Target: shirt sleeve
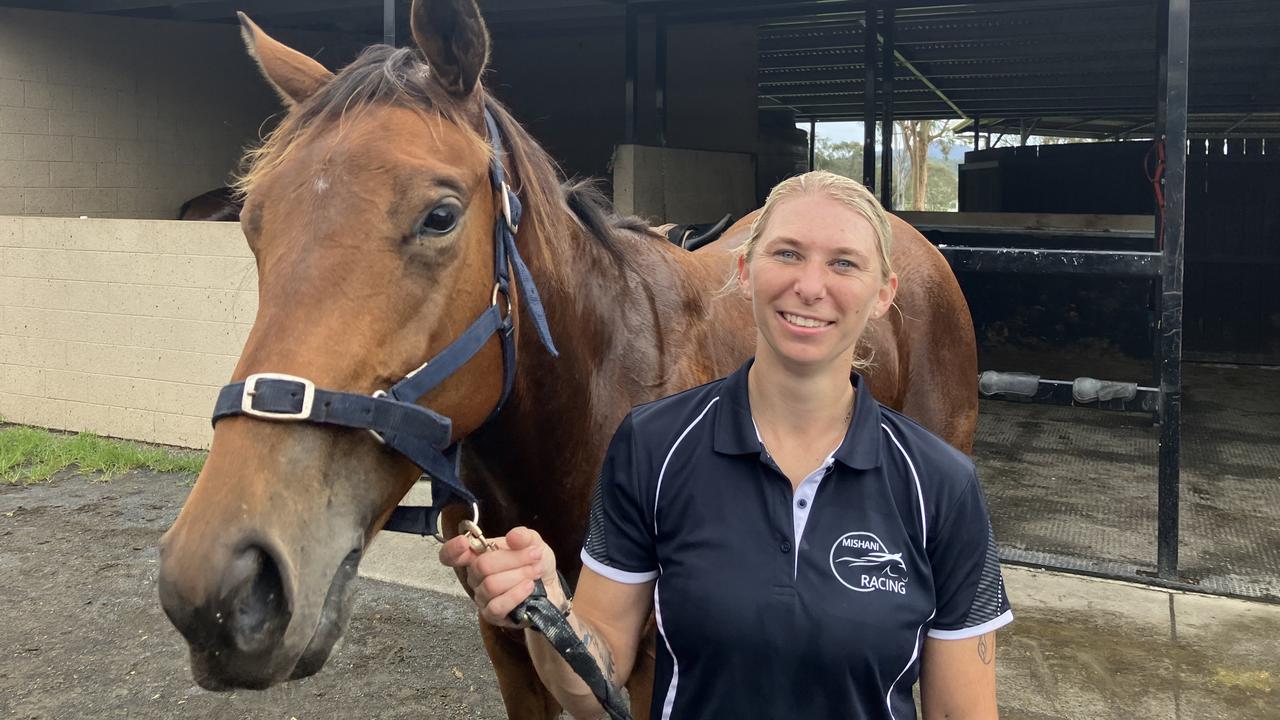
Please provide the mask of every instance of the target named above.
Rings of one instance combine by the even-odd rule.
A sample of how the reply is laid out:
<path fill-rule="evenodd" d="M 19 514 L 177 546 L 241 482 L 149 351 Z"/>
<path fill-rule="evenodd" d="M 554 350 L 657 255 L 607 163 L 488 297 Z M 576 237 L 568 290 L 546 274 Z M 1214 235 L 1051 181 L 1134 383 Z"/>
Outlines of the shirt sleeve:
<path fill-rule="evenodd" d="M 929 554 L 933 569 L 936 599 L 936 614 L 928 636 L 940 639 L 964 639 L 988 633 L 1011 622 L 1013 617 L 1006 593 L 989 516 L 981 487 L 974 471 L 965 489 L 943 521 L 941 531 L 931 541 Z"/>
<path fill-rule="evenodd" d="M 653 520 L 653 494 L 655 490 L 642 472 L 638 472 L 633 422 L 629 414 L 617 430 L 609 446 L 593 496 L 589 518 L 588 534 L 581 553 L 582 562 L 598 574 L 618 582 L 636 584 L 654 580 L 658 575 Z"/>

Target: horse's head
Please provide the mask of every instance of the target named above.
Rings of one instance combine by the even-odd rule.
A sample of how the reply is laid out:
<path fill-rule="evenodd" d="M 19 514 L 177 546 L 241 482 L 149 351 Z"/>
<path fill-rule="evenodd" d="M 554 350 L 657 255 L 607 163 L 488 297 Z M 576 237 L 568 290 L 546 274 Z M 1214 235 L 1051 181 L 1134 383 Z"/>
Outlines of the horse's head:
<path fill-rule="evenodd" d="M 252 152 L 241 226 L 258 261 L 259 311 L 232 380 L 260 373 L 283 373 L 309 379 L 320 387 L 365 395 L 385 389 L 454 341 L 494 300 L 494 224 L 501 215 L 501 197 L 491 188 L 484 116 L 486 103 L 479 81 L 488 53 L 488 35 L 473 0 L 415 0 L 411 14 L 416 49 L 372 48 L 336 76 L 308 57 L 271 39 L 243 15 L 243 33 L 250 52 L 289 110 L 264 146 Z M 219 420 L 207 462 L 183 510 L 163 539 L 159 591 L 164 609 L 190 645 L 194 676 L 205 688 L 262 687 L 315 672 L 324 664 L 351 611 L 349 585 L 364 549 L 418 475 L 416 467 L 363 430 L 240 415 Z M 492 339 L 422 402 L 451 420 L 455 439 L 481 425 L 500 399 L 503 367 L 500 345 Z M 546 189 L 521 177 L 525 197 Z"/>

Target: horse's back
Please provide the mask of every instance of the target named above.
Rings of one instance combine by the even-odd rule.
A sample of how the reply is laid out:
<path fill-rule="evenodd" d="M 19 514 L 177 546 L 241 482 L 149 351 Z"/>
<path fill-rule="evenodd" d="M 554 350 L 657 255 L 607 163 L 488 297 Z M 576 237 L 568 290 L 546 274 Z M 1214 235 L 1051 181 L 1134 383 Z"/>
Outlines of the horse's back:
<path fill-rule="evenodd" d="M 232 188 L 222 187 L 199 195 L 184 202 L 179 211 L 178 220 L 201 221 L 235 222 L 239 220 L 242 203 Z"/>
<path fill-rule="evenodd" d="M 886 317 L 897 325 L 896 343 L 899 356 L 899 371 L 904 380 L 900 388 L 900 410 L 966 453 L 971 453 L 978 415 L 976 340 L 969 308 L 955 276 L 945 258 L 924 236 L 900 218 L 891 216 L 894 239 L 892 261 L 899 278 L 899 290 L 896 303 L 901 313 L 891 311 Z"/>

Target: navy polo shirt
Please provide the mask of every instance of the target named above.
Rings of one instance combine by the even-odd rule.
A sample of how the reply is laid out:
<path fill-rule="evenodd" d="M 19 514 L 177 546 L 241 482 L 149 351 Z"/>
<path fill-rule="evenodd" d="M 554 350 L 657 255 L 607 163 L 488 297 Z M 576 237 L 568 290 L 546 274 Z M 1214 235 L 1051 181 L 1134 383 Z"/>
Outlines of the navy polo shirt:
<path fill-rule="evenodd" d="M 593 501 L 582 561 L 599 574 L 625 584 L 655 580 L 654 601 L 659 633 L 652 719 L 662 718 L 887 718 L 902 720 L 916 717 L 912 694 L 925 636 L 956 640 L 991 632 L 1012 620 L 982 491 L 969 458 L 906 417 L 878 404 L 855 373 L 856 403 L 853 421 L 840 447 L 795 490 L 762 447 L 750 411 L 747 388 L 748 363 L 728 377 L 634 409 L 623 421 L 610 444 Z"/>

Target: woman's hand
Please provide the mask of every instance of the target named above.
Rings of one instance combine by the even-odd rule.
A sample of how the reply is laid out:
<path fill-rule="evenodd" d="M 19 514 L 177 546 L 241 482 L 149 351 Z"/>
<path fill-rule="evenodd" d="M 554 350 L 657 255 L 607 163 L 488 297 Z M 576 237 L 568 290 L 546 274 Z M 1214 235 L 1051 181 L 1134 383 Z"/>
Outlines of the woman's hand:
<path fill-rule="evenodd" d="M 559 586 L 554 553 L 537 532 L 525 527 L 515 527 L 505 537 L 490 541 L 494 547 L 479 555 L 468 545 L 468 537 L 460 535 L 451 539 L 440 548 L 440 561 L 448 567 L 466 568 L 468 585 L 471 589 L 482 619 L 494 625 L 511 628 L 518 627 L 507 615 L 533 592 L 535 580 L 542 579 L 550 600 L 558 607 L 565 605 L 564 592 Z"/>

